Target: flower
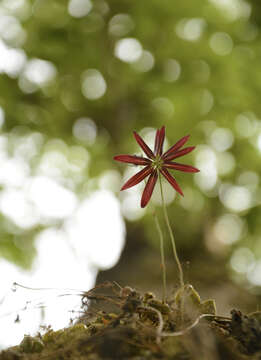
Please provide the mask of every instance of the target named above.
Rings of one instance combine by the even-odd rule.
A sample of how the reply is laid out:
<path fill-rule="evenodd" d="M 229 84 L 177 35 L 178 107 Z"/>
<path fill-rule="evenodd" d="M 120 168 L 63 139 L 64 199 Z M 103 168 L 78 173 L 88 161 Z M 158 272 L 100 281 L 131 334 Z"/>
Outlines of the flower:
<path fill-rule="evenodd" d="M 149 177 L 144 189 L 141 200 L 141 207 L 144 208 L 148 203 L 151 197 L 157 180 L 159 175 L 162 174 L 171 185 L 180 195 L 184 196 L 180 187 L 174 178 L 169 172 L 168 169 L 172 169 L 185 172 L 190 172 L 195 173 L 200 171 L 192 166 L 171 161 L 187 154 L 194 150 L 195 146 L 188 147 L 181 149 L 181 147 L 189 140 L 189 135 L 182 138 L 175 144 L 171 147 L 163 154 L 162 154 L 165 135 L 165 125 L 162 128 L 157 130 L 155 138 L 154 153 L 139 135 L 134 131 L 134 136 L 137 142 L 147 156 L 147 159 L 141 156 L 129 155 L 117 155 L 113 159 L 121 162 L 144 166 L 144 168 L 132 177 L 122 186 L 121 190 L 124 190 L 136 185 L 149 176 Z"/>

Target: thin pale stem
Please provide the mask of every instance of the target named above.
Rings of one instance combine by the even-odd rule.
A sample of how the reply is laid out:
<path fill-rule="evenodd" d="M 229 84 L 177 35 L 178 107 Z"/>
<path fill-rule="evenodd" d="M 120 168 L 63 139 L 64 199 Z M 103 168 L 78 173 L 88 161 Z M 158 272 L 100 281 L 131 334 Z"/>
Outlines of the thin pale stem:
<path fill-rule="evenodd" d="M 169 220 L 165 203 L 164 198 L 162 186 L 161 174 L 159 174 L 159 179 L 161 196 L 163 209 L 165 220 L 167 225 L 171 240 L 173 251 L 174 258 L 177 264 L 179 272 L 179 275 L 180 287 L 184 287 L 184 280 L 182 267 L 177 253 L 174 236 L 171 228 Z"/>
<path fill-rule="evenodd" d="M 159 234 L 160 242 L 161 263 L 162 270 L 163 286 L 163 293 L 162 300 L 165 304 L 166 300 L 166 269 L 164 252 L 164 248 L 163 235 L 156 213 L 154 213 L 154 217 L 156 225 L 157 230 Z"/>

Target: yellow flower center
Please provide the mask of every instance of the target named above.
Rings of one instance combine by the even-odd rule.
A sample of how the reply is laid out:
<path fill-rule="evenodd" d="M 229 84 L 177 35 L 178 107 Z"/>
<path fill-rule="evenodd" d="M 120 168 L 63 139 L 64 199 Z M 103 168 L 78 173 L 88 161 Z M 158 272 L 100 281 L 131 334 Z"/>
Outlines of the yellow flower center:
<path fill-rule="evenodd" d="M 151 165 L 154 170 L 160 170 L 163 164 L 163 160 L 162 160 L 161 156 L 157 155 L 155 158 L 155 159 L 152 160 L 152 164 Z"/>

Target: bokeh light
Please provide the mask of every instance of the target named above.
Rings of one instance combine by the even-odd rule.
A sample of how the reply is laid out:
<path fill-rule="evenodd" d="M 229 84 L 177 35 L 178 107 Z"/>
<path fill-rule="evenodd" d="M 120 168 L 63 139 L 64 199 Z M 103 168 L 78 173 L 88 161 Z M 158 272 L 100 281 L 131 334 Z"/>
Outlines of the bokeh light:
<path fill-rule="evenodd" d="M 213 4 L 216 8 L 220 10 L 227 20 L 232 21 L 234 21 L 242 17 L 244 18 L 248 18 L 250 16 L 251 12 L 251 5 L 247 2 L 243 0 L 209 0 L 209 2 Z"/>
<path fill-rule="evenodd" d="M 78 18 L 84 17 L 85 16 L 91 11 L 92 7 L 92 2 L 89 0 L 70 0 L 68 6 L 68 11 L 71 16 Z"/>
<path fill-rule="evenodd" d="M 90 100 L 96 100 L 100 98 L 105 94 L 107 87 L 106 81 L 102 75 L 98 70 L 94 69 L 90 69 L 86 71 L 85 71 L 82 76 L 82 92 L 85 97 Z"/>
<path fill-rule="evenodd" d="M 93 286 L 98 269 L 104 269 L 112 266 L 118 261 L 124 242 L 125 228 L 120 211 L 119 202 L 109 188 L 100 190 L 92 195 L 76 196 L 74 183 L 84 182 L 83 174 L 88 166 L 89 156 L 87 150 L 80 146 L 68 146 L 64 141 L 57 139 L 46 141 L 42 134 L 30 132 L 29 129 L 16 127 L 10 136 L 2 135 L 0 139 L 0 162 L 3 170 L 0 177 L 2 189 L 0 196 L 0 211 L 6 219 L 5 229 L 17 237 L 20 233 L 34 229 L 35 248 L 36 256 L 30 270 L 22 270 L 2 259 L 0 261 L 1 272 L 6 274 L 1 284 L 1 307 L 0 312 L 1 322 L 0 329 L 8 327 L 10 331 L 4 332 L 5 336 L 0 338 L 0 347 L 16 344 L 22 340 L 24 333 L 36 331 L 40 324 L 52 324 L 54 330 L 68 325 L 72 311 L 78 311 L 81 304 L 79 290 L 83 291 Z M 18 289 L 15 294 L 10 290 L 14 281 L 31 287 L 54 288 L 52 292 L 45 290 L 37 292 Z M 87 118 L 87 125 L 92 127 L 95 132 L 88 131 L 79 140 L 91 143 L 95 140 L 96 134 L 95 123 Z M 18 236 L 15 246 L 24 250 L 30 245 L 30 241 L 26 244 Z M 78 290 L 61 301 L 58 297 L 69 288 Z M 32 175 L 29 165 L 37 156 L 39 161 Z M 18 314 L 22 320 L 11 327 L 6 325 L 13 322 Z M 14 146 L 13 158 L 8 152 L 9 147 Z M 39 232 L 40 227 L 48 227 Z M 107 248 L 106 252 L 100 250 Z M 44 306 L 44 316 L 42 310 Z"/>
<path fill-rule="evenodd" d="M 128 14 L 116 14 L 118 15 L 114 15 L 109 22 L 109 32 L 111 35 L 120 37 L 121 36 L 125 36 L 131 31 L 134 29 L 135 25 L 130 15 Z"/>
<path fill-rule="evenodd" d="M 144 50 L 142 53 L 142 54 L 138 59 L 138 60 L 132 63 L 133 68 L 138 71 L 141 72 L 145 72 L 149 71 L 153 68 L 155 61 L 153 55 L 148 51 Z"/>
<path fill-rule="evenodd" d="M 206 25 L 206 23 L 204 19 L 200 18 L 194 18 L 190 19 L 184 19 L 180 20 L 176 27 L 176 32 L 178 36 L 185 40 L 190 41 L 195 41 L 199 40 L 202 35 L 204 29 Z"/>
<path fill-rule="evenodd" d="M 142 55 L 142 46 L 140 42 L 137 39 L 133 38 L 123 38 L 125 39 L 118 40 L 116 43 L 114 52 L 116 57 L 125 62 L 129 63 L 133 63 L 139 60 L 139 59 Z"/>
<path fill-rule="evenodd" d="M 26 62 L 26 56 L 23 50 L 10 48 L 0 39 L 0 73 L 5 73 L 12 77 L 15 77 L 20 73 L 24 66 Z"/>
<path fill-rule="evenodd" d="M 217 240 L 221 243 L 228 245 L 230 245 L 239 240 L 241 235 L 242 235 L 243 227 L 244 223 L 240 217 L 234 214 L 224 214 L 218 219 L 217 220 L 214 226 L 213 234 Z"/>
<path fill-rule="evenodd" d="M 210 46 L 213 51 L 218 55 L 223 56 L 230 54 L 233 48 L 233 41 L 231 37 L 226 33 L 219 32 L 214 34 L 213 34 L 210 39 Z"/>
<path fill-rule="evenodd" d="M 177 60 L 173 59 L 167 59 L 164 65 L 164 80 L 168 82 L 172 82 L 176 81 L 180 77 L 181 71 L 181 66 L 179 62 Z"/>
<path fill-rule="evenodd" d="M 232 144 L 233 146 L 234 138 L 233 133 L 229 129 L 221 128 L 216 128 L 211 135 L 210 140 L 212 147 L 218 151 L 221 152 L 221 151 L 225 151 L 231 148 Z"/>
<path fill-rule="evenodd" d="M 81 119 L 77 119 L 73 127 L 73 135 L 79 140 L 84 143 L 88 145 L 93 145 L 95 141 L 97 133 L 97 129 L 95 124 L 93 120 L 89 118 L 79 118 Z"/>
<path fill-rule="evenodd" d="M 236 186 L 229 184 L 222 184 L 219 191 L 219 196 L 222 203 L 229 209 L 236 212 L 241 212 L 247 210 L 251 207 L 252 203 L 252 198 L 251 193 L 246 187 L 242 186 Z"/>
<path fill-rule="evenodd" d="M 195 180 L 197 184 L 202 191 L 207 191 L 212 190 L 215 186 L 217 182 L 217 168 L 216 166 L 217 160 L 216 156 L 214 152 L 210 147 L 206 146 L 200 146 L 197 151 L 196 158 L 196 167 L 201 171 L 195 175 Z"/>

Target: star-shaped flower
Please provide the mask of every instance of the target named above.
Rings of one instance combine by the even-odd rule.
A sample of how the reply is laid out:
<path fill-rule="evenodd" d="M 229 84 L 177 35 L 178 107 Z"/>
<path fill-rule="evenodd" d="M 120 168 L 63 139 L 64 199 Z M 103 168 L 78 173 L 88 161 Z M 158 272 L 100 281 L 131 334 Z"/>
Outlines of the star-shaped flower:
<path fill-rule="evenodd" d="M 139 135 L 134 130 L 134 136 L 137 142 L 147 156 L 147 158 L 133 155 L 119 155 L 114 157 L 113 159 L 121 162 L 144 166 L 144 168 L 132 177 L 122 186 L 121 190 L 124 190 L 136 185 L 149 176 L 149 177 L 144 189 L 141 200 L 141 207 L 144 208 L 148 203 L 151 197 L 157 180 L 159 175 L 162 174 L 175 190 L 180 194 L 184 196 L 180 187 L 174 178 L 169 172 L 168 169 L 172 169 L 185 172 L 190 172 L 195 173 L 200 171 L 192 166 L 171 161 L 187 154 L 194 150 L 195 146 L 188 147 L 181 149 L 182 146 L 187 142 L 189 135 L 182 138 L 175 144 L 171 147 L 162 155 L 165 136 L 165 125 L 162 128 L 157 130 L 155 138 L 154 153 Z"/>

